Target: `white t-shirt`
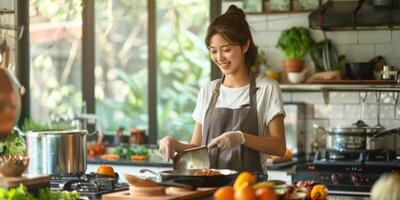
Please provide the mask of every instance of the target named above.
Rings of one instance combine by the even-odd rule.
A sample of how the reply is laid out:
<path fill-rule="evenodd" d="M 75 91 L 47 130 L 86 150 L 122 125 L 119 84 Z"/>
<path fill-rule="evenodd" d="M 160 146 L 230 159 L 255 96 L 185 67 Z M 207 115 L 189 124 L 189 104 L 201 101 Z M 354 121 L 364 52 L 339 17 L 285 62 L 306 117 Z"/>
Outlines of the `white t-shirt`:
<path fill-rule="evenodd" d="M 256 77 L 256 87 L 258 87 L 256 98 L 257 103 L 258 123 L 258 128 L 259 130 L 257 134 L 260 136 L 264 136 L 268 135 L 268 131 L 267 126 L 269 123 L 276 115 L 281 114 L 285 115 L 281 91 L 279 83 L 272 79 L 262 76 Z M 249 94 L 249 89 L 250 85 L 248 84 L 244 86 L 236 88 L 230 88 L 221 84 L 220 93 L 217 99 L 216 107 L 222 107 L 234 109 L 250 103 Z M 214 80 L 209 82 L 201 88 L 198 95 L 195 109 L 192 115 L 194 119 L 197 122 L 204 125 L 205 115 L 208 107 L 216 84 L 218 80 Z M 265 154 L 261 154 L 261 162 L 264 169 L 265 165 Z M 202 130 L 203 136 L 204 138 L 204 130 Z"/>

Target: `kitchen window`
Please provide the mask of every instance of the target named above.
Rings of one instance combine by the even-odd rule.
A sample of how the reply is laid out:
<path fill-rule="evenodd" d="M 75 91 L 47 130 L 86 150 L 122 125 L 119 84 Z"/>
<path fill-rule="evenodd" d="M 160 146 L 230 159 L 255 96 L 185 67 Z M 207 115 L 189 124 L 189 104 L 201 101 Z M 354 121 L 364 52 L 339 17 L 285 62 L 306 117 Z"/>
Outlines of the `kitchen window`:
<path fill-rule="evenodd" d="M 204 43 L 206 29 L 210 19 L 210 0 L 191 0 L 187 1 L 171 0 L 154 0 L 156 38 L 149 38 L 150 24 L 155 23 L 148 19 L 148 9 L 151 1 L 113 1 L 94 1 L 94 22 L 95 52 L 93 73 L 95 98 L 85 103 L 89 106 L 95 104 L 95 112 L 101 123 L 101 128 L 108 134 L 114 134 L 119 126 L 144 129 L 149 134 L 149 126 L 156 126 L 156 132 L 152 133 L 153 142 L 168 134 L 186 141 L 190 140 L 194 124 L 191 114 L 195 106 L 197 94 L 201 85 L 211 79 L 211 69 L 207 49 Z M 78 0 L 65 1 L 61 4 L 55 0 L 44 3 L 40 1 L 31 1 L 29 7 L 30 12 L 31 84 L 31 115 L 35 120 L 49 121 L 61 116 L 70 117 L 82 111 L 85 81 L 82 77 L 83 72 L 82 51 L 82 3 Z M 155 95 L 148 95 L 151 84 L 157 88 Z M 148 66 L 151 59 L 155 60 L 156 66 Z M 148 54 L 150 47 L 154 51 L 155 55 Z M 44 30 L 39 28 L 44 24 Z"/>

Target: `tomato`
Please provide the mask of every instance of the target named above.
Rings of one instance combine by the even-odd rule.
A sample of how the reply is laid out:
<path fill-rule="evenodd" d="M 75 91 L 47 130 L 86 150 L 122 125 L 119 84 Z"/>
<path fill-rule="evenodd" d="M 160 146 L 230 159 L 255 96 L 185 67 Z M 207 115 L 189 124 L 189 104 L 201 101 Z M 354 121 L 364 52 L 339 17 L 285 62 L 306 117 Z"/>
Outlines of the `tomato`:
<path fill-rule="evenodd" d="M 93 157 L 97 154 L 96 153 L 93 149 L 90 149 L 88 152 L 88 156 Z"/>

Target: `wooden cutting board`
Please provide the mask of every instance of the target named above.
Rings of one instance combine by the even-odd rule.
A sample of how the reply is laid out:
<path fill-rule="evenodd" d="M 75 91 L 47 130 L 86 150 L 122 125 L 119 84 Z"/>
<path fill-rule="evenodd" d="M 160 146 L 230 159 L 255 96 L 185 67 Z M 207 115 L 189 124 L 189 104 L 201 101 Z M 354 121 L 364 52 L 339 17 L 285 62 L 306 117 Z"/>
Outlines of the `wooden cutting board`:
<path fill-rule="evenodd" d="M 162 195 L 150 196 L 130 195 L 130 191 L 124 191 L 107 194 L 106 194 L 102 196 L 102 200 L 181 200 L 198 199 L 204 197 L 211 197 L 213 193 L 218 189 L 216 188 L 199 188 L 195 191 L 188 191 L 174 192 L 171 187 L 170 187 L 166 189 L 166 194 Z"/>
<path fill-rule="evenodd" d="M 26 186 L 42 184 L 49 184 L 50 182 L 50 176 L 35 175 L 31 175 L 25 174 L 27 175 L 23 175 L 20 177 L 0 177 L 0 187 L 10 188 L 14 187 L 18 187 L 20 183 L 21 184 L 26 185 Z"/>

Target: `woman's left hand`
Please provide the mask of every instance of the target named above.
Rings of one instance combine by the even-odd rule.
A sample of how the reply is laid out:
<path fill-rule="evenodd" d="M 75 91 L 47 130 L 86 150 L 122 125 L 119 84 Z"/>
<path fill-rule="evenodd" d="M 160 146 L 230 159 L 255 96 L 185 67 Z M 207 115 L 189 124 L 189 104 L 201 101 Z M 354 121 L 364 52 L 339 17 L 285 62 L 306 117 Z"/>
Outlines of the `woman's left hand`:
<path fill-rule="evenodd" d="M 245 140 L 244 133 L 240 131 L 228 131 L 230 132 L 226 132 L 215 138 L 208 144 L 208 148 L 218 147 L 219 149 L 224 150 L 230 149 L 238 145 L 246 143 L 245 142 Z"/>

